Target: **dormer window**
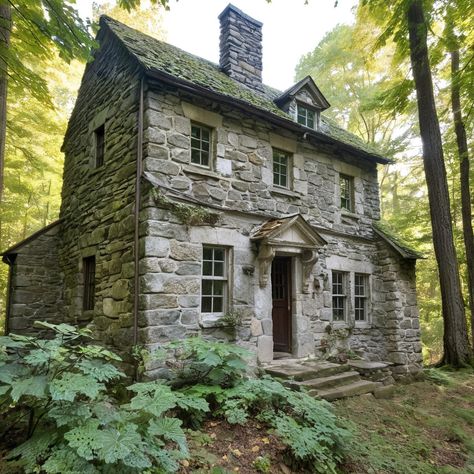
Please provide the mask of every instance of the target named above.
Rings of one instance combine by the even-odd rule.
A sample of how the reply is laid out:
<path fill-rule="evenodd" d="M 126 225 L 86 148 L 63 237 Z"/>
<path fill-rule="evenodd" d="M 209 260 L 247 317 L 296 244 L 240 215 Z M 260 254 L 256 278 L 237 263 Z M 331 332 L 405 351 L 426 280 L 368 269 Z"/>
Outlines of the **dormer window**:
<path fill-rule="evenodd" d="M 298 123 L 312 129 L 316 128 L 315 127 L 315 115 L 316 115 L 315 111 L 298 104 L 297 107 L 297 121 Z"/>

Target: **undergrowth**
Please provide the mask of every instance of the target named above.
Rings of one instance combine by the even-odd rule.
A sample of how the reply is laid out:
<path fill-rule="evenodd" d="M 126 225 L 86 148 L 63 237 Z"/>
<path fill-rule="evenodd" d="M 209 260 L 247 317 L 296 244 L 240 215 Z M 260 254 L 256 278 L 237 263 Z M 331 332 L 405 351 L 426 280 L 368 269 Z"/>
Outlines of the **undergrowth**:
<path fill-rule="evenodd" d="M 157 473 L 176 472 L 189 454 L 187 443 L 188 428 L 198 428 L 206 418 L 221 417 L 234 424 L 245 424 L 249 418 L 256 419 L 278 436 L 287 447 L 289 462 L 295 467 L 319 473 L 334 473 L 350 436 L 349 432 L 331 411 L 328 403 L 314 399 L 303 392 L 293 392 L 279 382 L 268 377 L 257 379 L 250 377 L 246 359 L 249 353 L 235 345 L 211 342 L 196 337 L 167 344 L 155 356 L 171 367 L 168 379 L 127 384 L 127 378 L 116 366 L 121 360 L 116 354 L 92 343 L 90 331 L 63 324 L 36 323 L 54 332 L 54 338 L 48 339 L 16 335 L 0 338 L 0 398 L 1 434 L 3 438 L 22 425 L 24 439 L 8 454 L 8 469 L 20 469 L 27 473 Z M 267 462 L 263 459 L 258 468 L 265 473 Z"/>

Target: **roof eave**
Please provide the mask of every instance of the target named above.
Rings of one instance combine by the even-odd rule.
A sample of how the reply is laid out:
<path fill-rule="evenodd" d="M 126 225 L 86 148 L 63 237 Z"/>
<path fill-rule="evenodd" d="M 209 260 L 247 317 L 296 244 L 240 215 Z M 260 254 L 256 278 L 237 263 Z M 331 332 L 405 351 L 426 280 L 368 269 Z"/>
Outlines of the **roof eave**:
<path fill-rule="evenodd" d="M 374 224 L 373 228 L 374 232 L 380 237 L 387 243 L 398 253 L 405 259 L 409 260 L 413 260 L 426 259 L 424 255 L 414 250 L 410 251 L 404 249 L 400 246 L 384 232 L 378 228 Z"/>
<path fill-rule="evenodd" d="M 178 78 L 173 75 L 154 68 L 150 69 L 143 65 L 146 75 L 153 79 L 167 83 L 196 94 L 238 107 L 242 110 L 249 112 L 272 123 L 304 136 L 311 136 L 315 138 L 320 142 L 336 145 L 345 150 L 370 161 L 382 164 L 388 164 L 393 162 L 391 160 L 376 154 L 371 154 L 351 145 L 330 137 L 315 130 L 310 129 L 290 120 L 260 108 L 240 99 L 231 97 L 198 85 L 186 80 Z"/>

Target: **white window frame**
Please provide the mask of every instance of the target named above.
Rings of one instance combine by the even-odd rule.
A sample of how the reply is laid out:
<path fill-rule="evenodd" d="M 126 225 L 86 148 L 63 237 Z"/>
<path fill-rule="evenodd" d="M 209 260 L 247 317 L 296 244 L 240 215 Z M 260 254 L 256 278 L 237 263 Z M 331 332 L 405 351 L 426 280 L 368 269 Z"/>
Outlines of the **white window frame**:
<path fill-rule="evenodd" d="M 370 293 L 369 288 L 369 275 L 364 273 L 354 272 L 354 320 L 356 325 L 361 324 L 368 324 L 369 302 L 369 297 Z M 358 277 L 362 278 L 363 285 L 362 286 L 363 290 L 363 294 L 357 294 L 357 288 L 361 286 L 357 284 Z M 363 311 L 364 319 L 357 319 L 357 313 L 360 309 Z M 361 300 L 362 304 L 362 308 L 358 307 L 358 300 Z"/>
<path fill-rule="evenodd" d="M 348 272 L 337 270 L 332 270 L 331 275 L 331 300 L 332 304 L 331 309 L 332 310 L 331 317 L 332 322 L 338 324 L 342 324 L 347 323 L 348 315 L 349 294 L 348 289 L 349 287 L 348 282 L 350 277 L 350 273 Z M 335 315 L 334 311 L 341 308 L 335 308 L 334 303 L 334 298 L 338 298 L 342 299 L 343 305 L 342 309 L 343 313 L 343 319 L 335 319 Z M 342 293 L 334 293 L 335 276 L 336 274 L 342 276 L 341 286 L 342 288 Z"/>
<path fill-rule="evenodd" d="M 296 120 L 298 124 L 302 125 L 314 130 L 316 128 L 317 122 L 317 112 L 311 108 L 307 106 L 297 103 L 296 106 Z M 313 125 L 312 126 L 308 125 L 308 121 L 309 115 L 310 113 L 312 116 Z M 304 115 L 304 123 L 299 122 L 300 115 Z M 299 112 L 303 112 L 304 110 L 304 114 Z"/>
<path fill-rule="evenodd" d="M 228 308 L 229 290 L 229 248 L 227 247 L 210 244 L 203 244 L 203 251 L 201 263 L 201 288 L 200 295 L 201 299 L 200 303 L 201 313 L 205 314 L 222 315 L 226 313 Z M 214 299 L 221 296 L 214 293 L 214 282 L 219 281 L 223 282 L 222 289 L 222 311 L 213 311 L 214 307 Z M 210 260 L 204 258 L 205 249 L 217 249 L 223 251 L 223 261 L 214 259 L 214 250 L 213 252 L 212 259 Z M 212 290 L 211 294 L 203 294 L 204 281 L 212 281 Z M 214 275 L 216 262 L 223 262 L 223 275 Z M 211 311 L 203 311 L 203 298 L 211 298 Z M 204 274 L 204 262 L 211 262 L 212 270 L 212 275 Z"/>
<path fill-rule="evenodd" d="M 272 147 L 272 182 L 274 187 L 284 189 L 291 190 L 292 186 L 292 174 L 293 158 L 292 153 L 286 151 L 278 148 Z M 275 163 L 275 155 L 277 154 L 286 158 L 286 175 L 283 175 L 279 170 L 276 174 L 275 169 L 275 165 L 282 166 L 281 163 Z M 280 177 L 279 181 L 281 182 L 281 176 L 286 176 L 286 186 L 275 182 L 275 176 L 277 175 Z"/>
<path fill-rule="evenodd" d="M 207 125 L 192 121 L 191 122 L 190 149 L 190 165 L 206 169 L 213 169 L 214 153 L 214 129 Z M 206 142 L 206 141 L 202 139 L 202 130 L 207 130 L 209 133 L 209 139 L 208 144 L 209 150 L 207 151 L 208 155 L 208 164 L 202 164 L 202 153 L 206 151 L 202 149 L 202 144 Z M 201 138 L 198 139 L 200 143 L 200 148 L 193 147 L 193 140 L 192 131 L 193 127 L 199 128 L 201 131 Z M 198 163 L 193 161 L 192 155 L 194 150 L 200 152 L 200 162 Z"/>
<path fill-rule="evenodd" d="M 355 194 L 354 193 L 354 177 L 346 174 L 340 173 L 339 176 L 339 203 L 340 209 L 351 213 L 355 213 L 354 198 Z M 343 197 L 343 192 L 342 181 L 346 181 L 348 184 L 348 195 Z M 342 202 L 343 198 L 348 201 L 348 207 L 344 206 Z"/>

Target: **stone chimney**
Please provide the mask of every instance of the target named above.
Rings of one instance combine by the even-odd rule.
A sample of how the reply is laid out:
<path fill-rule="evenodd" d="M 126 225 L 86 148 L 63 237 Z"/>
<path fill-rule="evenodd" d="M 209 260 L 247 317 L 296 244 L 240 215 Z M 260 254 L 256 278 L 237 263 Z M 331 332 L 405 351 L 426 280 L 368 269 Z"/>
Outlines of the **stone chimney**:
<path fill-rule="evenodd" d="M 244 13 L 233 5 L 229 4 L 219 16 L 220 24 L 220 67 L 225 73 L 235 80 L 253 89 L 263 91 L 262 80 L 262 23 L 252 18 Z"/>

